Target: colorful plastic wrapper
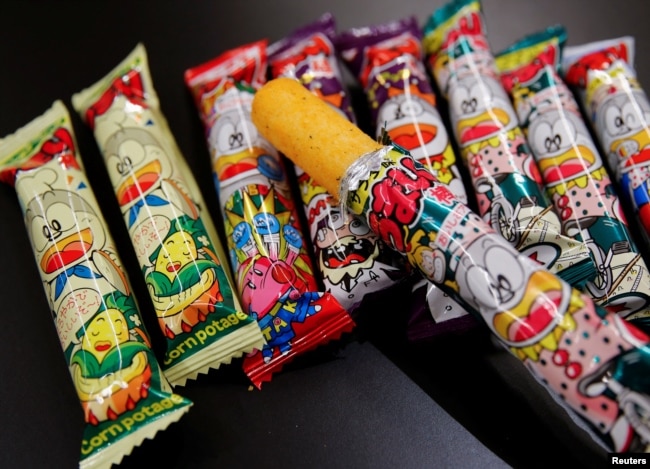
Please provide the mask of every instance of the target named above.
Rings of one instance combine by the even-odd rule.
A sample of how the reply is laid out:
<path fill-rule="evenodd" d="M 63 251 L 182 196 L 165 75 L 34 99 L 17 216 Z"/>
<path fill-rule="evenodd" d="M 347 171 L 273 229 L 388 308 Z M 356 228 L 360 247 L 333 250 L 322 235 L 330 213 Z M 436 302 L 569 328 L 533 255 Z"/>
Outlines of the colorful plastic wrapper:
<path fill-rule="evenodd" d="M 315 252 L 315 263 L 325 287 L 351 315 L 364 303 L 364 299 L 371 298 L 375 301 L 381 296 L 390 294 L 391 288 L 408 277 L 403 259 L 382 243 L 361 218 L 353 216 L 332 201 L 331 195 L 310 176 L 299 168 L 294 166 L 308 226 L 309 236 Z M 341 112 L 352 122 L 356 121 L 341 75 L 333 42 L 335 31 L 335 18 L 328 13 L 271 45 L 267 49 L 270 73 L 273 78 L 284 76 L 296 78 L 309 90 Z"/>
<path fill-rule="evenodd" d="M 162 331 L 166 339 L 167 349 L 162 366 L 169 381 L 174 385 L 184 385 L 188 379 L 193 379 L 262 345 L 264 340 L 256 322 L 242 311 L 231 285 L 226 257 L 199 191 L 161 111 L 151 78 L 144 46 L 139 44 L 127 58 L 101 80 L 73 97 L 73 105 L 91 128 L 101 151 Z"/>
<path fill-rule="evenodd" d="M 342 333 L 351 331 L 354 326 L 352 318 L 331 293 L 319 290 L 284 165 L 279 153 L 259 134 L 250 117 L 250 108 L 255 88 L 263 84 L 267 66 L 264 40 L 230 50 L 210 61 L 186 71 L 185 80 L 193 95 L 206 129 L 206 136 L 223 213 L 225 229 L 231 261 L 244 310 L 257 321 L 266 341 L 264 346 L 244 359 L 243 368 L 255 386 L 259 387 L 296 356 L 339 337 Z"/>
<path fill-rule="evenodd" d="M 622 188 L 622 195 L 638 217 L 643 231 L 646 245 L 650 245 L 650 162 L 650 104 L 646 93 L 638 81 L 634 67 L 634 38 L 628 36 L 564 48 L 562 62 L 562 72 L 567 83 L 576 89 L 612 172 Z"/>
<path fill-rule="evenodd" d="M 577 102 L 559 74 L 561 50 L 566 39 L 566 31 L 559 25 L 521 39 L 496 57 L 497 65 L 501 72 L 504 86 L 511 96 L 522 126 L 526 132 L 531 149 L 538 163 L 546 189 L 561 220 L 564 234 L 582 240 L 587 246 L 598 273 L 594 281 L 586 282 L 585 289 L 598 304 L 602 304 L 647 331 L 650 324 L 650 273 L 644 260 L 630 234 L 621 203 L 598 150 L 583 119 Z"/>
<path fill-rule="evenodd" d="M 362 215 L 385 242 L 403 254 L 426 277 L 459 301 L 493 332 L 496 338 L 516 356 L 558 400 L 589 423 L 595 437 L 613 451 L 638 451 L 646 448 L 650 438 L 646 416 L 650 405 L 650 338 L 632 324 L 594 304 L 591 298 L 518 251 L 467 206 L 456 199 L 447 186 L 437 181 L 432 174 L 397 147 L 378 148 L 376 143 L 328 108 L 290 80 L 269 82 L 257 92 L 253 106 L 253 121 L 279 150 L 309 171 L 322 177 L 320 183 L 333 190 L 340 189 L 340 197 L 354 213 Z M 423 251 L 428 251 L 437 260 L 432 266 L 424 261 Z M 331 155 L 337 155 L 335 164 Z"/>
<path fill-rule="evenodd" d="M 337 48 L 341 57 L 362 86 L 370 108 L 372 123 L 378 140 L 385 131 L 391 141 L 410 152 L 415 159 L 431 170 L 438 180 L 448 185 L 456 197 L 467 204 L 467 196 L 449 137 L 441 116 L 436 107 L 436 98 L 423 64 L 422 35 L 415 18 L 409 18 L 361 28 L 353 28 L 338 35 L 336 39 Z M 466 319 L 467 311 L 429 282 L 418 282 L 414 285 L 407 333 L 412 340 L 427 338 L 438 331 L 449 330 L 450 323 L 443 328 L 435 328 L 435 324 L 461 318 L 453 328 L 475 323 Z"/>
<path fill-rule="evenodd" d="M 592 279 L 597 274 L 587 248 L 583 243 L 561 234 L 561 223 L 543 189 L 540 173 L 508 97 L 501 83 L 487 39 L 480 4 L 477 0 L 461 0 L 448 3 L 434 12 L 425 26 L 424 48 L 428 56 L 428 65 L 442 93 L 448 98 L 451 121 L 461 154 L 469 170 L 478 205 L 478 213 L 519 251 L 538 261 L 573 285 Z"/>
<path fill-rule="evenodd" d="M 153 352 L 126 274 L 114 246 L 112 238 L 88 181 L 78 153 L 70 117 L 62 102 L 57 101 L 48 111 L 0 142 L 0 179 L 15 187 L 38 268 L 65 358 L 83 410 L 85 422 L 81 444 L 80 468 L 107 467 L 118 463 L 146 438 L 151 438 L 189 410 L 191 402 L 171 391 Z"/>

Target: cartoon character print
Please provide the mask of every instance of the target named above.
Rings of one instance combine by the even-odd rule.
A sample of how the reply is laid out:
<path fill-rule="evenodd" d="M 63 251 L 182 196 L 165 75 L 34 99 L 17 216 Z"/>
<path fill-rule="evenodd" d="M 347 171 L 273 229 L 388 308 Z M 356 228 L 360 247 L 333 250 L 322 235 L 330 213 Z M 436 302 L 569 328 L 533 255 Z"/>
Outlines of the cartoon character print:
<path fill-rule="evenodd" d="M 478 239 L 465 248 L 458 262 L 456 274 L 460 296 L 483 315 L 486 323 L 501 340 L 515 351 L 529 355 L 536 354 L 535 345 L 544 345 L 553 331 L 557 328 L 566 330 L 572 327 L 573 323 L 568 312 L 571 295 L 571 288 L 554 276 L 508 246 L 491 237 L 486 236 Z"/>
<path fill-rule="evenodd" d="M 364 221 L 332 206 L 329 209 L 329 216 L 323 218 L 315 224 L 316 231 L 314 242 L 317 247 L 318 257 L 317 261 L 325 280 L 333 287 L 341 289 L 347 296 L 349 301 L 354 305 L 358 290 L 364 292 L 373 291 L 397 274 L 396 268 L 386 265 L 379 269 L 380 251 L 380 242 Z"/>
<path fill-rule="evenodd" d="M 38 266 L 45 282 L 46 291 L 55 311 L 73 296 L 78 285 L 85 285 L 93 289 L 95 282 L 102 280 L 125 293 L 129 290 L 124 274 L 114 261 L 115 253 L 106 245 L 107 237 L 101 216 L 92 205 L 76 192 L 59 188 L 62 182 L 55 169 L 43 166 L 32 175 L 22 175 L 16 182 L 17 191 L 31 194 L 25 206 L 25 221 Z M 79 181 L 77 189 L 81 190 L 87 187 L 87 183 Z"/>
<path fill-rule="evenodd" d="M 647 232 L 650 230 L 650 104 L 644 92 L 638 89 L 634 89 L 624 92 L 613 88 L 611 95 L 605 95 L 604 99 L 599 103 L 595 123 L 603 145 L 607 152 L 610 165 L 619 175 L 622 186 L 631 199 L 639 213 L 641 221 Z"/>
<path fill-rule="evenodd" d="M 508 97 L 500 82 L 496 79 L 489 75 L 478 77 L 471 74 L 451 81 L 449 92 L 449 104 L 450 114 L 458 141 L 462 149 L 473 143 L 483 141 L 498 134 L 507 132 L 518 126 L 518 121 Z"/>
<path fill-rule="evenodd" d="M 156 250 L 150 256 L 145 278 L 161 329 L 169 339 L 173 339 L 179 334 L 191 332 L 194 326 L 206 320 L 208 315 L 214 312 L 217 304 L 223 301 L 218 278 L 219 261 L 209 242 L 201 221 L 183 216 L 173 221 L 170 229 Z"/>
<path fill-rule="evenodd" d="M 321 310 L 321 305 L 316 303 L 323 293 L 316 293 L 317 287 L 300 232 L 294 225 L 298 221 L 292 216 L 291 203 L 267 186 L 251 186 L 247 188 L 256 194 L 240 191 L 235 192 L 226 206 L 226 228 L 231 258 L 244 311 L 257 320 L 267 342 L 261 351 L 264 362 L 270 362 L 275 355 L 286 355 L 292 350 L 292 341 L 296 336 L 295 326 Z"/>
<path fill-rule="evenodd" d="M 396 94 L 387 100 L 379 109 L 377 121 L 377 136 L 380 137 L 385 128 L 392 142 L 408 150 L 415 159 L 433 171 L 438 180 L 450 186 L 450 188 L 463 202 L 467 203 L 467 196 L 459 173 L 455 163 L 455 156 L 445 127 L 439 113 L 433 104 L 423 96 L 413 93 Z"/>
<path fill-rule="evenodd" d="M 244 179 L 249 183 L 272 184 L 276 190 L 286 194 L 290 191 L 284 167 L 276 150 L 260 135 L 252 121 L 250 113 L 252 94 L 235 86 L 227 87 L 227 91 L 217 98 L 215 105 L 219 117 L 209 129 L 208 142 L 212 153 L 213 171 L 221 200 L 224 204 Z"/>
<path fill-rule="evenodd" d="M 104 153 L 108 172 L 114 187 L 118 202 L 121 208 L 130 231 L 134 231 L 136 223 L 151 216 L 151 209 L 155 207 L 166 207 L 173 201 L 177 202 L 182 209 L 187 209 L 197 217 L 198 211 L 180 188 L 179 182 L 171 179 L 173 168 L 166 150 L 150 131 L 143 128 L 127 127 L 117 131 L 108 138 L 104 146 Z"/>
<path fill-rule="evenodd" d="M 201 221 L 199 208 L 189 195 L 181 180 L 175 177 L 174 168 L 167 150 L 148 128 L 126 127 L 116 131 L 107 139 L 104 148 L 106 164 L 110 176 L 143 272 L 147 279 L 147 283 L 161 329 L 170 340 L 179 334 L 190 332 L 194 326 L 206 319 L 206 315 L 214 311 L 215 303 L 222 300 L 216 276 L 218 261 Z"/>
<path fill-rule="evenodd" d="M 119 415 L 134 409 L 139 401 L 148 397 L 152 371 L 148 355 L 150 348 L 147 338 L 140 326 L 140 320 L 133 298 L 116 293 L 104 295 L 100 307 L 76 333 L 78 344 L 72 348 L 70 362 L 71 373 L 84 411 L 85 421 L 93 425 L 109 420 L 116 420 Z"/>
<path fill-rule="evenodd" d="M 102 218 L 82 172 L 73 157 L 74 149 L 68 147 L 64 153 L 33 170 L 20 173 L 16 179 L 16 189 L 21 199 L 25 200 L 25 222 L 52 311 L 62 347 L 69 361 L 70 371 L 84 411 L 86 422 L 95 425 L 107 420 L 114 420 L 123 413 L 133 409 L 140 400 L 147 397 L 151 373 L 148 355 L 148 339 L 140 323 L 140 318 L 125 275 L 120 267 Z"/>
<path fill-rule="evenodd" d="M 648 337 L 616 315 L 610 315 L 605 320 L 592 308 L 577 298 L 573 302 L 581 311 L 572 315 L 574 327 L 566 332 L 558 330 L 549 346 L 539 349 L 538 357 L 526 361 L 526 366 L 546 384 L 559 392 L 558 396 L 565 401 L 604 435 L 610 437 L 610 443 L 616 452 L 636 451 L 647 452 L 650 441 L 650 427 L 648 423 L 650 412 L 650 401 L 645 393 L 648 383 L 645 373 L 638 370 L 648 365 L 648 359 L 642 351 L 647 343 Z M 612 322 L 612 327 L 603 327 L 607 322 Z"/>
<path fill-rule="evenodd" d="M 650 132 L 648 128 L 650 121 L 650 104 L 645 94 L 642 90 L 635 89 L 625 92 L 614 87 L 610 94 L 605 94 L 603 99 L 597 106 L 597 113 L 595 124 L 613 169 L 617 168 L 630 157 L 645 151 L 650 147 Z"/>

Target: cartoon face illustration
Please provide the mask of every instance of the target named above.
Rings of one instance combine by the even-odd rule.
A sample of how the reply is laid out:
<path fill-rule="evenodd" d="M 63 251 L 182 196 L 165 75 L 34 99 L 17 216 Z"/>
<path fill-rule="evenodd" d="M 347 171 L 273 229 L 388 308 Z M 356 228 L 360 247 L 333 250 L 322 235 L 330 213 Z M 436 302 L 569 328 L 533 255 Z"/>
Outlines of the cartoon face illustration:
<path fill-rule="evenodd" d="M 86 422 L 95 425 L 107 420 L 114 420 L 120 415 L 133 409 L 140 400 L 147 397 L 152 374 L 148 356 L 149 350 L 146 344 L 134 339 L 138 334 L 131 334 L 131 328 L 136 328 L 136 323 L 132 322 L 133 317 L 137 315 L 135 304 L 131 298 L 108 294 L 104 296 L 103 305 L 86 323 L 77 334 L 80 344 L 75 350 L 70 359 L 71 372 L 84 412 Z"/>
<path fill-rule="evenodd" d="M 274 304 L 284 297 L 295 299 L 300 296 L 300 291 L 305 291 L 304 284 L 297 277 L 292 267 L 282 260 L 273 260 L 267 257 L 258 256 L 243 264 L 241 270 L 243 274 L 241 284 L 241 292 L 242 302 L 248 313 L 256 315 L 258 319 L 266 315 Z M 302 289 L 296 287 L 303 285 Z"/>
<path fill-rule="evenodd" d="M 183 231 L 178 231 L 166 238 L 163 244 L 163 248 L 159 252 L 155 262 L 155 270 L 162 273 L 172 282 L 179 272 L 190 263 L 197 258 L 197 252 L 196 245 L 192 237 Z"/>
<path fill-rule="evenodd" d="M 413 157 L 418 160 L 431 156 L 441 155 L 449 143 L 449 139 L 441 118 L 436 108 L 422 98 L 414 95 L 400 94 L 388 100 L 379 110 L 377 121 L 378 134 L 384 124 L 392 141 L 411 152 Z"/>
<path fill-rule="evenodd" d="M 207 239 L 199 221 L 194 221 L 185 217 L 178 220 L 165 237 L 162 243 L 150 257 L 150 269 L 145 278 L 159 321 L 160 327 L 169 339 L 174 339 L 177 334 L 190 332 L 195 325 L 206 320 L 208 314 L 214 312 L 216 303 L 223 300 L 220 290 L 216 272 L 219 267 L 209 245 L 196 244 L 202 239 Z"/>
<path fill-rule="evenodd" d="M 650 119 L 650 104 L 642 90 L 631 90 L 630 94 L 619 92 L 606 97 L 598 107 L 597 118 L 595 123 L 602 140 L 603 145 L 614 159 L 611 163 L 616 167 L 618 162 L 643 150 L 650 144 L 650 133 L 647 129 Z"/>
<path fill-rule="evenodd" d="M 541 114 L 531 122 L 528 132 L 528 139 L 533 152 L 537 156 L 540 170 L 546 185 L 552 188 L 561 184 L 567 189 L 577 185 L 583 188 L 587 186 L 589 175 L 601 180 L 603 171 L 597 171 L 602 169 L 602 164 L 585 124 L 579 116 L 572 113 L 551 109 Z"/>
<path fill-rule="evenodd" d="M 107 169 L 115 190 L 118 202 L 122 209 L 131 212 L 130 223 L 134 222 L 141 207 L 145 205 L 163 205 L 167 203 L 164 199 L 151 194 L 160 187 L 161 181 L 171 175 L 172 167 L 168 156 L 162 146 L 148 130 L 140 128 L 124 128 L 111 135 L 106 142 L 104 153 Z"/>
<path fill-rule="evenodd" d="M 208 140 L 214 155 L 214 171 L 219 180 L 222 181 L 234 176 L 257 168 L 257 156 L 265 151 L 257 145 L 261 139 L 249 115 L 233 110 L 220 116 L 210 130 Z"/>
<path fill-rule="evenodd" d="M 67 283 L 68 277 L 75 276 L 92 279 L 95 275 L 91 269 L 80 265 L 85 263 L 89 264 L 92 252 L 103 248 L 106 242 L 106 235 L 102 222 L 93 208 L 79 194 L 60 189 L 51 189 L 57 178 L 56 173 L 46 168 L 38 169 L 34 176 L 24 176 L 17 183 L 17 191 L 29 190 L 31 194 L 25 208 L 25 221 L 38 265 L 44 279 L 51 283 L 53 300 L 58 299 Z"/>
<path fill-rule="evenodd" d="M 482 237 L 470 245 L 464 252 L 459 262 L 456 277 L 459 287 L 459 294 L 483 315 L 489 327 L 507 344 L 518 347 L 525 347 L 537 343 L 562 322 L 570 297 L 570 287 L 545 270 L 536 270 L 529 259 L 525 258 L 512 248 L 498 242 L 491 237 Z"/>
<path fill-rule="evenodd" d="M 379 253 L 379 247 L 377 238 L 367 225 L 359 219 L 342 213 L 337 209 L 331 208 L 329 220 L 325 218 L 319 222 L 315 241 L 320 255 L 319 262 L 324 276 L 332 283 L 340 286 L 346 291 L 351 291 L 356 285 L 356 279 L 360 276 L 363 270 L 371 269 Z"/>
<path fill-rule="evenodd" d="M 458 141 L 461 146 L 466 146 L 474 142 L 484 140 L 499 133 L 513 129 L 518 125 L 517 117 L 506 93 L 501 84 L 495 79 L 490 76 L 483 76 L 479 79 L 473 75 L 451 81 L 449 96 L 450 112 L 452 120 L 455 124 L 455 130 Z"/>
<path fill-rule="evenodd" d="M 81 348 L 96 357 L 100 364 L 109 351 L 119 344 L 129 340 L 129 332 L 125 317 L 118 309 L 107 309 L 94 316 L 90 322 L 86 325 L 86 329 L 82 339 Z"/>

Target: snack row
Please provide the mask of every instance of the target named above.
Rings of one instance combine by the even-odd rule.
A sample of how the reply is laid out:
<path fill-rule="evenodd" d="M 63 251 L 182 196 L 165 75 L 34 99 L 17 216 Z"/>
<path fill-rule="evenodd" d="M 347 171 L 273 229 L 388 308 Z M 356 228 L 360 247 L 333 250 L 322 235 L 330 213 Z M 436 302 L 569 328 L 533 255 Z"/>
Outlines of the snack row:
<path fill-rule="evenodd" d="M 60 100 L 42 115 L 0 141 L 0 179 L 15 189 L 56 329 L 85 417 L 80 467 L 103 467 L 116 464 L 137 445 L 182 417 L 193 404 L 173 390 L 234 360 L 258 389 L 295 357 L 351 332 L 364 305 L 390 295 L 393 288 L 408 281 L 413 293 L 402 311 L 410 340 L 430 340 L 447 331 L 486 326 L 608 451 L 645 451 L 650 442 L 649 409 L 650 275 L 641 248 L 650 237 L 634 238 L 625 212 L 633 213 L 650 234 L 647 153 L 650 105 L 634 73 L 631 37 L 566 49 L 567 32 L 559 25 L 526 37 L 497 55 L 492 53 L 479 0 L 455 0 L 434 11 L 421 29 L 413 17 L 338 33 L 330 13 L 270 44 L 264 39 L 236 47 L 185 71 L 184 77 L 205 132 L 224 237 L 220 234 L 162 111 L 142 44 L 97 82 L 71 97 L 72 106 L 93 133 L 106 167 L 131 245 L 116 246 L 84 169 L 68 110 Z M 372 137 L 360 130 L 339 63 L 347 67 L 367 98 Z M 155 331 L 166 345 L 163 357 L 156 357 L 138 305 L 146 304 L 160 327 Z M 135 298 L 129 276 L 140 275 L 150 298 Z M 136 254 L 139 270 L 127 272 L 119 257 L 128 249 Z"/>

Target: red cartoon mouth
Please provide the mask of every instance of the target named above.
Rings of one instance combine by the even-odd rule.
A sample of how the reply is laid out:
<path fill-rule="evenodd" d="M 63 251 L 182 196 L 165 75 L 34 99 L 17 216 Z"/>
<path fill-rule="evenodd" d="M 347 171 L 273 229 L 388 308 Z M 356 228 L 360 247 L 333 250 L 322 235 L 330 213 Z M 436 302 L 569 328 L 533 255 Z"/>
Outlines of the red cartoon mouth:
<path fill-rule="evenodd" d="M 111 346 L 110 342 L 105 342 L 104 341 L 96 343 L 94 347 L 96 351 L 102 352 L 108 350 Z"/>
<path fill-rule="evenodd" d="M 179 271 L 181 267 L 181 263 L 179 262 L 173 262 L 168 264 L 167 263 L 166 270 L 169 272 L 177 272 Z"/>
<path fill-rule="evenodd" d="M 76 261 L 84 256 L 90 249 L 92 245 L 92 235 L 89 228 L 87 228 L 78 233 L 75 233 L 59 241 L 50 248 L 45 254 L 41 262 L 41 266 L 44 272 L 49 274 L 58 270 Z"/>
<path fill-rule="evenodd" d="M 509 329 L 509 339 L 514 342 L 521 342 L 526 341 L 538 335 L 546 330 L 556 319 L 559 311 L 562 300 L 562 291 L 548 291 L 543 295 L 537 297 L 531 306 L 531 312 L 525 317 L 519 319 L 514 322 Z"/>
<path fill-rule="evenodd" d="M 429 124 L 407 124 L 391 129 L 388 133 L 394 143 L 408 150 L 414 149 L 420 146 L 423 146 L 434 140 L 438 132 L 437 126 Z"/>
<path fill-rule="evenodd" d="M 485 123 L 481 123 L 471 127 L 464 128 L 461 133 L 460 138 L 461 143 L 465 143 L 481 139 L 499 132 L 501 127 L 491 122 L 487 122 Z"/>
<path fill-rule="evenodd" d="M 549 167 L 544 173 L 544 179 L 548 184 L 571 180 L 572 179 L 585 171 L 585 167 L 580 160 L 576 158 L 573 158 L 562 163 L 561 165 Z"/>
<path fill-rule="evenodd" d="M 147 173 L 138 178 L 136 183 L 125 186 L 125 189 L 121 192 L 119 202 L 121 206 L 125 205 L 139 198 L 149 190 L 159 179 L 159 174 Z"/>
<path fill-rule="evenodd" d="M 120 206 L 124 206 L 141 197 L 145 194 L 159 181 L 161 173 L 161 163 L 156 159 L 139 170 L 129 175 L 125 182 L 117 189 L 117 196 Z"/>
<path fill-rule="evenodd" d="M 322 252 L 322 260 L 326 268 L 334 269 L 365 262 L 374 251 L 374 245 L 366 239 L 357 239 L 357 243 L 342 244 L 337 247 L 329 247 Z"/>

